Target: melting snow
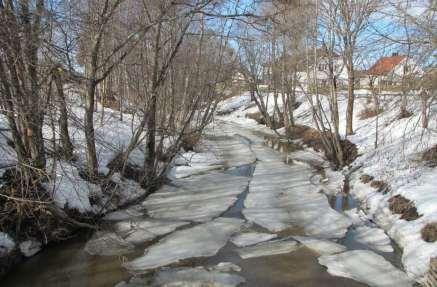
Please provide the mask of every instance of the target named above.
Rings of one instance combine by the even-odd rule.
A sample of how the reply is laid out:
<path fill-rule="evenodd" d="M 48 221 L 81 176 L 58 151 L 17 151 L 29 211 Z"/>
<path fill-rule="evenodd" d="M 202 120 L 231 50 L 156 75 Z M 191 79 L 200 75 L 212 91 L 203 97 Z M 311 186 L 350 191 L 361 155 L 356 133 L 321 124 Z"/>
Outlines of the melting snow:
<path fill-rule="evenodd" d="M 237 246 L 239 247 L 243 247 L 251 245 L 270 240 L 277 237 L 277 235 L 275 234 L 266 233 L 252 232 L 248 232 L 246 233 L 242 233 L 232 238 L 231 241 L 233 243 Z"/>
<path fill-rule="evenodd" d="M 327 240 L 310 237 L 302 236 L 293 236 L 293 238 L 303 244 L 307 247 L 315 251 L 321 255 L 328 255 L 343 252 L 347 250 L 348 249 L 344 246 L 340 244 Z"/>

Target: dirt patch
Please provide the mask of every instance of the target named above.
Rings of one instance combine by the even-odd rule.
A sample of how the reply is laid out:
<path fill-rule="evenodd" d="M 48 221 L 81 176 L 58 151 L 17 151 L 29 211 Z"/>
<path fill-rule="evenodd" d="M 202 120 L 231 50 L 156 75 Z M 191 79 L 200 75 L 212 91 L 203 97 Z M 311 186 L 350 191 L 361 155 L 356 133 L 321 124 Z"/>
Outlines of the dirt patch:
<path fill-rule="evenodd" d="M 360 111 L 358 115 L 361 120 L 362 120 L 374 117 L 383 112 L 383 110 L 382 108 L 376 109 L 376 107 L 365 107 L 364 109 Z"/>
<path fill-rule="evenodd" d="M 397 195 L 392 197 L 388 200 L 389 204 L 389 208 L 393 214 L 399 214 L 401 215 L 401 219 L 403 219 L 407 221 L 411 221 L 416 219 L 422 216 L 418 214 L 413 202 L 408 199 L 407 199 L 401 195 Z"/>
<path fill-rule="evenodd" d="M 426 163 L 428 166 L 435 167 L 437 166 L 437 145 L 435 145 L 435 146 L 427 150 L 423 153 L 422 158 Z"/>
<path fill-rule="evenodd" d="M 370 182 L 374 179 L 374 177 L 367 174 L 362 174 L 360 177 L 360 181 L 365 184 L 369 183 Z"/>
<path fill-rule="evenodd" d="M 371 187 L 377 189 L 377 193 L 378 192 L 385 194 L 390 191 L 390 186 L 385 182 L 381 180 L 372 180 L 370 184 Z"/>
<path fill-rule="evenodd" d="M 335 163 L 335 158 L 333 154 L 327 154 L 325 150 L 322 142 L 322 138 L 320 132 L 316 129 L 307 126 L 301 125 L 294 125 L 289 133 L 293 139 L 302 139 L 303 143 L 311 147 L 317 151 L 323 151 L 328 160 Z M 358 155 L 358 150 L 355 144 L 354 144 L 348 140 L 339 140 L 343 150 L 343 160 L 345 163 L 347 165 L 353 162 L 357 157 Z"/>
<path fill-rule="evenodd" d="M 421 233 L 422 238 L 424 241 L 432 243 L 437 241 L 437 222 L 432 222 L 434 223 L 429 223 L 422 228 Z"/>

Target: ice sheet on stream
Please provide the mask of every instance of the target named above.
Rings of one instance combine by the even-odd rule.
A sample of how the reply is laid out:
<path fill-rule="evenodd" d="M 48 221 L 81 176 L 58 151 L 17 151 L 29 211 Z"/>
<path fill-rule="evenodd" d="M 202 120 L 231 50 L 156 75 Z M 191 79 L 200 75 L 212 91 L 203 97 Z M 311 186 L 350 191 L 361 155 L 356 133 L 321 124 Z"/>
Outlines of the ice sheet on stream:
<path fill-rule="evenodd" d="M 263 242 L 276 238 L 278 236 L 275 234 L 256 232 L 245 232 L 247 233 L 242 233 L 237 235 L 231 239 L 232 243 L 239 247 L 243 247 L 253 245 L 258 243 Z"/>
<path fill-rule="evenodd" d="M 132 278 L 128 283 L 124 282 L 119 283 L 114 287 L 142 287 L 146 286 L 155 287 L 207 287 L 235 287 L 246 281 L 245 279 L 239 275 L 226 273 L 218 271 L 208 270 L 202 267 L 196 267 L 194 268 L 183 268 L 165 269 L 158 271 L 151 281 L 141 278 Z"/>
<path fill-rule="evenodd" d="M 220 215 L 235 203 L 237 196 L 243 192 L 247 187 L 249 179 L 247 177 L 235 176 L 218 172 L 176 180 L 171 183 L 173 185 L 165 185 L 155 193 L 149 196 L 142 204 L 147 211 L 148 215 L 153 218 L 166 219 L 185 220 L 199 222 L 206 222 Z"/>
<path fill-rule="evenodd" d="M 129 271 L 136 273 L 142 273 L 148 270 L 174 263 L 184 259 L 198 257 L 206 257 L 215 255 L 227 242 L 232 235 L 239 231 L 245 220 L 233 218 L 218 218 L 210 222 L 205 223 L 186 229 L 177 231 L 163 238 L 157 243 L 146 250 L 144 255 L 124 264 Z"/>
<path fill-rule="evenodd" d="M 245 259 L 257 257 L 277 255 L 291 252 L 299 248 L 300 244 L 296 241 L 291 238 L 285 238 L 281 239 L 278 239 L 260 243 L 255 245 L 248 246 L 237 250 L 237 252 L 242 259 Z"/>
<path fill-rule="evenodd" d="M 382 229 L 365 226 L 359 226 L 354 228 L 350 231 L 354 241 L 355 241 L 361 244 L 366 245 L 370 248 L 377 251 L 386 252 L 394 252 L 390 239 L 385 233 Z"/>
<path fill-rule="evenodd" d="M 298 226 L 302 227 L 307 235 L 323 238 L 342 238 L 346 233 L 348 228 L 351 224 L 351 220 L 346 216 L 332 209 L 329 204 L 325 195 L 319 192 L 319 187 L 314 185 L 310 182 L 310 178 L 313 173 L 311 169 L 305 165 L 296 165 L 290 166 L 280 162 L 275 162 L 273 157 L 268 153 L 262 152 L 263 158 L 272 159 L 272 161 L 265 162 L 265 161 L 258 162 L 251 182 L 249 188 L 249 192 L 245 201 L 245 208 L 242 212 L 248 220 L 256 223 L 272 232 L 277 232 L 289 228 Z"/>
<path fill-rule="evenodd" d="M 133 218 L 130 220 L 120 221 L 114 224 L 113 227 L 114 231 L 102 231 L 96 232 L 90 240 L 85 244 L 85 251 L 92 255 L 104 255 L 108 256 L 115 255 L 120 255 L 129 253 L 134 249 L 134 245 L 145 242 L 150 241 L 159 236 L 164 235 L 173 231 L 179 227 L 188 224 L 188 222 L 179 221 L 163 220 L 149 219 Z"/>
<path fill-rule="evenodd" d="M 397 287 L 412 286 L 413 283 L 409 277 L 403 272 L 395 267 L 381 256 L 371 251 L 365 250 L 355 250 L 333 255 L 325 255 L 318 258 L 319 263 L 327 267 L 329 273 L 335 276 L 347 277 L 374 287 Z"/>
<path fill-rule="evenodd" d="M 327 240 L 304 236 L 293 236 L 293 239 L 297 240 L 308 248 L 313 250 L 319 254 L 322 255 L 327 255 L 334 254 L 346 251 L 347 249 L 346 247 L 340 244 Z"/>

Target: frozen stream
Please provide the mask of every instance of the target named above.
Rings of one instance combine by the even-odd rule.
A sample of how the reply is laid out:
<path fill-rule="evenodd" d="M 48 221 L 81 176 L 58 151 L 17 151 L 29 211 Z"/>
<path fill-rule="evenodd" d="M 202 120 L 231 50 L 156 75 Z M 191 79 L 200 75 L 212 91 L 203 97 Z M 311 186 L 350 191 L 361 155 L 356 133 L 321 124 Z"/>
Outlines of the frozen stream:
<path fill-rule="evenodd" d="M 176 170 L 175 180 L 139 204 L 109 215 L 101 231 L 95 234 L 86 234 L 47 249 L 17 267 L 1 282 L 1 286 L 213 286 L 329 286 L 411 286 L 404 273 L 389 264 L 400 265 L 388 237 L 361 216 L 351 198 L 326 197 L 311 180 L 316 171 L 308 164 L 288 162 L 288 153 L 292 151 L 291 146 L 266 144 L 262 134 L 228 123 L 219 122 L 214 128 L 207 131 L 208 152 L 214 153 L 219 160 L 212 162 L 206 161 Z M 359 260 L 364 256 L 368 262 L 362 265 Z"/>

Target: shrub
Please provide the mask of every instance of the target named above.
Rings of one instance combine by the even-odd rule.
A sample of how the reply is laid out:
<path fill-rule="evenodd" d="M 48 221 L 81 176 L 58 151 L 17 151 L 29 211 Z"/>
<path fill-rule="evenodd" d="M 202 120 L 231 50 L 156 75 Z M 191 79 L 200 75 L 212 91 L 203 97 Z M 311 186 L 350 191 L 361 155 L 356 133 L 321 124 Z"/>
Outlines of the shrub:
<path fill-rule="evenodd" d="M 366 184 L 370 182 L 374 179 L 374 177 L 367 174 L 364 174 L 360 176 L 360 179 L 362 183 Z"/>
<path fill-rule="evenodd" d="M 201 134 L 196 132 L 195 133 L 191 133 L 183 135 L 181 139 L 181 144 L 182 148 L 186 151 L 194 151 L 195 146 L 199 143 L 201 138 Z"/>

